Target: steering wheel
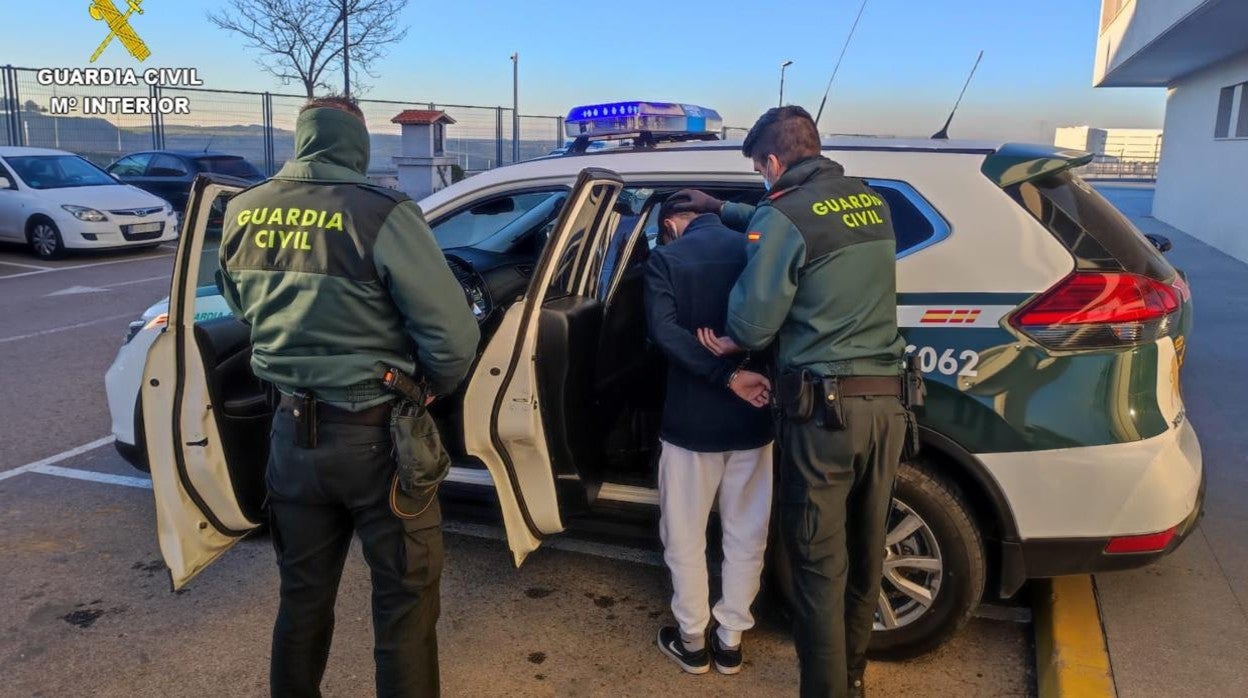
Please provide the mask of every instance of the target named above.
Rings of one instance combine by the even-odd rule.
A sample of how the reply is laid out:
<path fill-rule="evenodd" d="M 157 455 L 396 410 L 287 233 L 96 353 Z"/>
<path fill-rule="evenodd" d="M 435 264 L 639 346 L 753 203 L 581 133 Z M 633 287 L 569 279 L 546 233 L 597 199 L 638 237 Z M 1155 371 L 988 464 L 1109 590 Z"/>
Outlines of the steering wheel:
<path fill-rule="evenodd" d="M 470 308 L 479 323 L 484 323 L 490 316 L 494 308 L 494 304 L 488 286 L 483 278 L 472 266 L 469 262 L 455 255 L 446 255 L 446 261 L 452 272 L 461 285 Z"/>

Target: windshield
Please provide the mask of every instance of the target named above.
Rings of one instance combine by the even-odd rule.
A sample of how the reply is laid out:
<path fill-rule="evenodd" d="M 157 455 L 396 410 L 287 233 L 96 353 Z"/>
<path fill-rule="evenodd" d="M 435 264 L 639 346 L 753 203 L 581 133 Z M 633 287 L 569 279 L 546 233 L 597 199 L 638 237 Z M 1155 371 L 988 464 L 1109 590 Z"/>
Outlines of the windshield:
<path fill-rule="evenodd" d="M 74 187 L 110 185 L 120 185 L 117 181 L 102 170 L 83 158 L 72 155 L 50 155 L 46 156 L 30 156 L 8 157 L 7 161 L 17 174 L 29 187 L 38 190 Z"/>
<path fill-rule="evenodd" d="M 566 190 L 561 188 L 555 191 L 542 191 L 517 194 L 490 199 L 444 218 L 433 225 L 432 230 L 441 248 L 472 247 L 489 251 L 508 252 L 513 244 L 530 233 L 539 232 L 554 222 L 566 196 Z"/>
<path fill-rule="evenodd" d="M 212 158 L 200 158 L 196 161 L 204 172 L 219 174 L 245 179 L 254 179 L 263 177 L 257 168 L 241 157 L 216 157 Z"/>

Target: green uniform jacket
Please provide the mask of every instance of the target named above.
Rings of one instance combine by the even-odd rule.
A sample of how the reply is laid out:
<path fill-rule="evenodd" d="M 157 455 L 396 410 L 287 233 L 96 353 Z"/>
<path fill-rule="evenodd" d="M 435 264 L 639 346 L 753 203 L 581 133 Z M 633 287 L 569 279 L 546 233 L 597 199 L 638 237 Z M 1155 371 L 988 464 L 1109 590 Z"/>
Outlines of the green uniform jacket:
<path fill-rule="evenodd" d="M 392 398 L 380 387 L 380 362 L 414 373 L 418 366 L 437 393 L 448 393 L 465 377 L 476 354 L 480 331 L 463 294 L 417 205 L 401 193 L 369 184 L 366 175 L 369 153 L 368 131 L 359 119 L 341 110 L 322 108 L 302 112 L 296 124 L 295 155 L 274 178 L 235 196 L 226 207 L 217 284 L 235 315 L 251 326 L 254 374 L 288 393 L 301 388 L 313 390 L 324 402 L 359 411 Z"/>
<path fill-rule="evenodd" d="M 794 164 L 779 178 L 769 196 L 757 207 L 728 202 L 720 213 L 727 226 L 748 233 L 749 262 L 730 294 L 727 331 L 738 344 L 749 349 L 761 349 L 776 341 L 776 364 L 782 371 L 805 368 L 824 375 L 898 375 L 905 344 L 897 329 L 895 238 L 886 202 L 859 179 L 845 177 L 842 166 L 820 155 Z"/>

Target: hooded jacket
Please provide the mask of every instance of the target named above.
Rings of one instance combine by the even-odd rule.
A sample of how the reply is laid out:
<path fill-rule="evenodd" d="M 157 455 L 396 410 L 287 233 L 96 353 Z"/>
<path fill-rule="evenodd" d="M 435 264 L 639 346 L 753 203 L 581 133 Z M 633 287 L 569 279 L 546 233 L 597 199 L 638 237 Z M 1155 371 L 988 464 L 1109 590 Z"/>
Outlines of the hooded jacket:
<path fill-rule="evenodd" d="M 448 393 L 464 378 L 476 354 L 479 335 L 477 323 L 418 206 L 402 193 L 368 183 L 369 136 L 363 123 L 354 115 L 330 107 L 305 110 L 297 119 L 294 157 L 271 179 L 236 195 L 225 208 L 217 285 L 236 316 L 251 326 L 252 366 L 255 374 L 287 393 L 307 388 L 326 402 L 355 411 L 390 400 L 380 384 L 383 363 L 425 376 L 436 393 Z"/>

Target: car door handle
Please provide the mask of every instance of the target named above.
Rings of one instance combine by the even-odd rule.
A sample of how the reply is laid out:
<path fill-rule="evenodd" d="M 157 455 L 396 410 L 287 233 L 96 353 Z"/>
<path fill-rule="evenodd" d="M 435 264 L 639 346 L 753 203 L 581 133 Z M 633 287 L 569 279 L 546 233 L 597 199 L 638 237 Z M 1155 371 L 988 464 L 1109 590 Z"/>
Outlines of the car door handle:
<path fill-rule="evenodd" d="M 203 447 L 207 446 L 209 439 L 205 438 L 201 440 L 196 442 L 187 442 L 185 446 Z"/>

